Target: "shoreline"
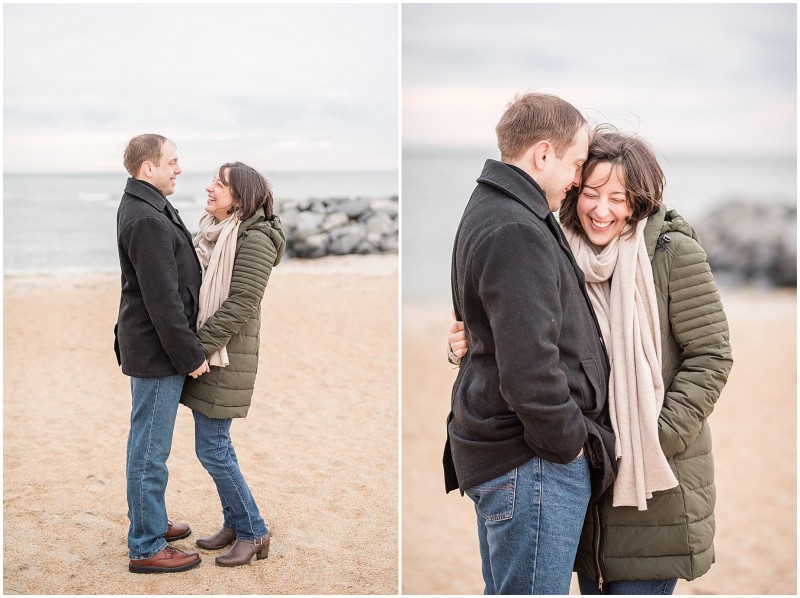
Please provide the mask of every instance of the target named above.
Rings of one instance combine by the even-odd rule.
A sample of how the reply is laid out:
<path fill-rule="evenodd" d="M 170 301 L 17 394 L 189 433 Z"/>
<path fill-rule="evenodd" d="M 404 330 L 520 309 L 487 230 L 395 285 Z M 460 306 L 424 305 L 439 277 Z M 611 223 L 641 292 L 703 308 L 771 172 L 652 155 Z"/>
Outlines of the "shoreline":
<path fill-rule="evenodd" d="M 362 274 L 378 276 L 387 276 L 396 275 L 398 268 L 398 254 L 393 251 L 388 253 L 360 255 L 355 254 L 345 255 L 330 255 L 318 258 L 284 257 L 279 265 L 275 267 L 274 272 L 287 275 L 318 274 L 322 275 L 347 274 Z M 37 271 L 25 272 L 17 271 L 3 271 L 3 281 L 12 285 L 30 282 L 40 279 L 56 283 L 67 282 L 69 278 L 104 279 L 112 276 L 117 277 L 121 274 L 118 266 L 112 269 L 60 269 L 56 271 Z"/>

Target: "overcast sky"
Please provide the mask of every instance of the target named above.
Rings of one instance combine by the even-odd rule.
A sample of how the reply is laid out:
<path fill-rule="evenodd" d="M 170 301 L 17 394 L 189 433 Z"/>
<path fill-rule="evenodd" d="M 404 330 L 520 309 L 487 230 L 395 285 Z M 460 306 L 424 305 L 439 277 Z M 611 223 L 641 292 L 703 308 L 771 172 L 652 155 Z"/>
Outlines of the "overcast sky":
<path fill-rule="evenodd" d="M 144 131 L 160 132 L 176 140 L 184 170 L 211 170 L 222 161 L 239 159 L 269 170 L 392 170 L 397 164 L 398 75 L 398 6 L 389 3 L 368 5 L 206 4 L 4 4 L 4 171 L 119 171 L 121 150 L 129 137 Z M 594 120 L 608 120 L 638 132 L 663 151 L 690 148 L 696 152 L 784 155 L 796 153 L 796 4 L 404 4 L 403 10 L 403 143 L 410 145 L 493 146 L 496 120 L 515 93 L 531 90 L 561 94 Z"/>
<path fill-rule="evenodd" d="M 715 154 L 792 155 L 796 154 L 796 23 L 796 4 L 560 4 L 446 5 L 413 4 L 403 6 L 403 145 L 426 146 L 494 146 L 494 128 L 508 101 L 518 92 L 537 91 L 561 95 L 594 120 L 609 121 L 642 135 L 663 152 L 690 151 Z"/>
<path fill-rule="evenodd" d="M 203 172 L 231 160 L 243 160 L 263 170 L 396 170 L 398 158 L 399 76 L 399 11 L 397 5 L 177 4 L 7 4 L 3 5 L 4 54 L 4 171 L 9 172 L 56 171 L 120 171 L 122 151 L 129 138 L 142 132 L 158 132 L 176 141 L 183 170 Z"/>

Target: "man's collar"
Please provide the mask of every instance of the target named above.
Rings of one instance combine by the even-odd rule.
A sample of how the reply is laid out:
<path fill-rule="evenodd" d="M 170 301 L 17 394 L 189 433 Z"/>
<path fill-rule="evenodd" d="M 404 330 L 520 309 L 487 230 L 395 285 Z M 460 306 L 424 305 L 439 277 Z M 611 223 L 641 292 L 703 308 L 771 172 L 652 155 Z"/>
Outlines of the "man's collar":
<path fill-rule="evenodd" d="M 485 183 L 496 187 L 511 196 L 541 218 L 545 219 L 550 212 L 544 191 L 528 173 L 514 165 L 490 159 L 486 161 L 482 174 L 478 179 L 478 183 Z"/>
<path fill-rule="evenodd" d="M 147 202 L 160 211 L 164 211 L 167 202 L 166 198 L 160 190 L 149 182 L 131 177 L 127 181 L 125 192 L 135 196 Z"/>
<path fill-rule="evenodd" d="M 510 163 L 504 163 L 522 175 L 526 180 L 537 188 L 537 190 L 542 190 L 530 174 L 518 166 Z"/>

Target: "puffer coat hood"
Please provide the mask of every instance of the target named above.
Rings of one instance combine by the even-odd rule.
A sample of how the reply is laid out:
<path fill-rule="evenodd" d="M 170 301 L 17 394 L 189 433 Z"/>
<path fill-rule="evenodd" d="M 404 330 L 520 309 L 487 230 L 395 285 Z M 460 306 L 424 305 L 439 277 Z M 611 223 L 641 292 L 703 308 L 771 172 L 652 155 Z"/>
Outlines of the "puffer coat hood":
<path fill-rule="evenodd" d="M 224 368 L 211 366 L 211 371 L 195 379 L 187 377 L 180 402 L 210 418 L 223 419 L 246 417 L 251 403 L 258 367 L 261 321 L 261 303 L 272 268 L 280 263 L 286 249 L 285 236 L 278 215 L 267 220 L 262 209 L 253 216 L 240 224 L 229 296 L 196 334 L 207 356 L 226 345 L 230 364 Z"/>
<path fill-rule="evenodd" d="M 657 213 L 650 217 L 644 231 L 645 242 L 651 262 L 653 261 L 656 250 L 664 246 L 668 246 L 672 240 L 667 233 L 674 232 L 678 232 L 694 240 L 699 246 L 700 240 L 694 228 L 674 209 L 667 210 L 665 206 L 662 205 Z M 664 235 L 668 236 L 662 240 L 658 240 Z"/>
<path fill-rule="evenodd" d="M 282 228 L 282 223 L 277 215 L 273 215 L 272 219 L 268 220 L 258 213 L 240 227 L 246 230 L 250 228 L 261 231 L 268 235 L 275 249 L 276 255 L 272 267 L 279 265 L 286 249 L 285 234 Z M 253 222 L 253 223 L 245 228 L 248 222 Z"/>
<path fill-rule="evenodd" d="M 714 280 L 696 232 L 675 210 L 668 210 L 662 205 L 658 213 L 650 217 L 644 231 L 646 245 L 653 269 L 662 339 L 662 372 L 665 390 L 665 401 L 658 422 L 660 444 L 680 484 L 676 488 L 654 493 L 645 512 L 632 507 L 613 507 L 610 491 L 600 503 L 589 508 L 575 563 L 575 570 L 591 579 L 608 581 L 682 578 L 692 580 L 706 573 L 714 561 L 714 515 L 715 493 L 710 429 L 707 421 L 727 380 L 732 364 L 728 325 Z"/>

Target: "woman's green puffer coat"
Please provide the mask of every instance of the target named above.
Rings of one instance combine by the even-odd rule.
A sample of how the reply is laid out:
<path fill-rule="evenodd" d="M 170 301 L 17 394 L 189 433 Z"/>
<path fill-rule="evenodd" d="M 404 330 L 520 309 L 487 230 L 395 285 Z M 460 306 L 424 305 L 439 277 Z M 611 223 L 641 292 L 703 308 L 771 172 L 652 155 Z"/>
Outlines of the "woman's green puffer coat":
<path fill-rule="evenodd" d="M 262 208 L 240 225 L 229 296 L 196 334 L 207 356 L 226 345 L 230 364 L 224 368 L 211 366 L 211 371 L 195 379 L 187 377 L 181 397 L 182 403 L 210 418 L 225 419 L 246 417 L 253 393 L 258 363 L 261 320 L 261 303 L 272 268 L 278 264 L 285 251 L 285 237 L 278 217 L 267 220 Z"/>
<path fill-rule="evenodd" d="M 610 492 L 588 511 L 575 563 L 575 571 L 595 581 L 642 580 L 679 578 L 692 580 L 706 573 L 714 561 L 714 515 L 715 493 L 710 429 L 707 421 L 727 380 L 732 364 L 728 325 L 712 274 L 695 232 L 673 209 L 669 211 L 662 205 L 658 213 L 650 217 L 645 229 L 645 241 L 652 265 L 660 319 L 665 397 L 658 424 L 661 446 L 680 484 L 676 488 L 656 493 L 647 503 L 647 511 L 639 511 L 634 507 L 612 507 Z"/>

